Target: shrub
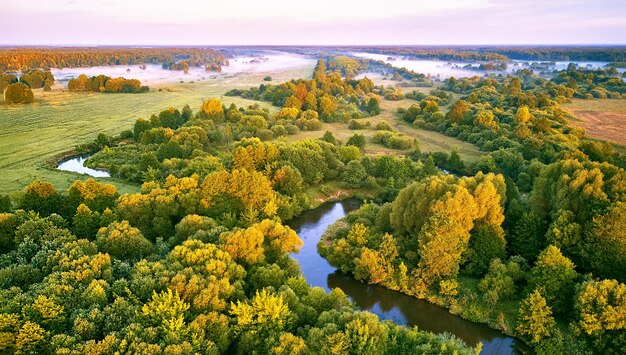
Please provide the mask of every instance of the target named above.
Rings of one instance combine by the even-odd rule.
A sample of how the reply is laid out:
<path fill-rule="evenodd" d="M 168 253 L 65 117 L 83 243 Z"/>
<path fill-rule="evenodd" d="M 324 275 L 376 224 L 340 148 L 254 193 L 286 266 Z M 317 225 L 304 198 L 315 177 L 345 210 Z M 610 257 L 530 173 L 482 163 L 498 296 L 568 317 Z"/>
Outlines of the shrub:
<path fill-rule="evenodd" d="M 5 92 L 5 101 L 9 103 L 22 104 L 32 103 L 34 100 L 34 95 L 31 89 L 26 84 L 19 82 L 8 85 L 8 86 Z"/>

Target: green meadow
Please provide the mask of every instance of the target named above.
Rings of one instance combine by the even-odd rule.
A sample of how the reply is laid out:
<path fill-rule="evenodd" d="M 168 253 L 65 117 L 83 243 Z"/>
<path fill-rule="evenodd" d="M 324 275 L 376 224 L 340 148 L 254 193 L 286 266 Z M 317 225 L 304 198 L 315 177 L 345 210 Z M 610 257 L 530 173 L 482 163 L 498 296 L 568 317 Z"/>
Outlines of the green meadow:
<path fill-rule="evenodd" d="M 100 132 L 114 135 L 131 128 L 133 124 L 139 117 L 148 118 L 153 114 L 169 107 L 181 108 L 188 103 L 195 112 L 206 98 L 221 97 L 226 106 L 233 102 L 239 106 L 246 106 L 255 102 L 237 97 L 223 97 L 224 93 L 233 88 L 254 86 L 263 83 L 263 77 L 269 73 L 240 73 L 207 80 L 184 83 L 166 84 L 153 88 L 149 93 L 135 94 L 73 93 L 60 89 L 47 93 L 40 90 L 35 90 L 36 99 L 34 104 L 20 106 L 0 104 L 0 193 L 7 193 L 19 190 L 35 180 L 47 180 L 60 189 L 64 189 L 77 179 L 84 179 L 88 176 L 55 169 L 58 159 L 78 145 L 93 141 Z M 275 82 L 281 82 L 300 77 L 310 77 L 312 68 L 302 67 L 297 69 L 270 72 Z M 114 179 L 104 179 L 115 184 L 121 192 L 136 191 L 139 187 Z M 266 103 L 260 103 L 267 107 L 272 107 Z"/>

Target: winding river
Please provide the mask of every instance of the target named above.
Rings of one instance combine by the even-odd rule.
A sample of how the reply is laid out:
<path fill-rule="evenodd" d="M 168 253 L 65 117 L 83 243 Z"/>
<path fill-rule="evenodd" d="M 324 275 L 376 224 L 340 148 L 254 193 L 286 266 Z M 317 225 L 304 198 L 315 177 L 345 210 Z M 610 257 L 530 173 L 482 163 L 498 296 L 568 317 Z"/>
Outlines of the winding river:
<path fill-rule="evenodd" d="M 482 354 L 511 354 L 524 352 L 527 348 L 521 341 L 481 324 L 473 323 L 451 314 L 445 309 L 424 300 L 420 300 L 410 296 L 378 286 L 368 285 L 356 280 L 352 276 L 341 273 L 317 253 L 317 245 L 322 235 L 330 225 L 350 212 L 358 208 L 361 203 L 356 200 L 347 200 L 339 202 L 330 203 L 305 212 L 288 223 L 298 234 L 304 242 L 303 248 L 298 253 L 291 255 L 299 262 L 303 273 L 310 285 L 322 287 L 328 291 L 333 288 L 340 288 L 362 309 L 376 314 L 382 319 L 388 319 L 400 324 L 412 326 L 416 325 L 422 330 L 438 333 L 445 332 L 453 334 L 473 346 L 479 342 L 483 343 Z"/>

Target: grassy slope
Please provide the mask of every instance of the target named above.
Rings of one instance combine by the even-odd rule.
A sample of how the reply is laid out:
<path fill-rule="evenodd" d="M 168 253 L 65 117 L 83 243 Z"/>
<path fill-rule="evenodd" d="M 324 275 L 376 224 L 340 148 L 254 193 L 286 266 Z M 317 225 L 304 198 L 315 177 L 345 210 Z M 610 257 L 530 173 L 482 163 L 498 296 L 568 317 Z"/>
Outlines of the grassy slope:
<path fill-rule="evenodd" d="M 281 82 L 300 77 L 310 77 L 313 67 L 304 67 L 294 70 L 265 73 L 237 74 L 215 80 L 209 80 L 193 83 L 164 85 L 163 90 L 140 94 L 71 93 L 60 91 L 46 93 L 36 89 L 36 101 L 33 105 L 19 106 L 0 105 L 0 193 L 6 193 L 21 189 L 34 180 L 45 180 L 55 184 L 59 189 L 64 189 L 76 179 L 83 179 L 87 176 L 48 168 L 46 163 L 79 144 L 91 141 L 101 132 L 114 135 L 131 128 L 135 120 L 141 117 L 147 118 L 151 115 L 171 106 L 179 109 L 188 103 L 195 112 L 205 98 L 222 96 L 226 91 L 236 87 L 247 87 L 259 85 L 265 75 L 271 74 L 275 82 Z M 113 179 L 102 179 L 117 185 L 121 192 L 136 191 L 138 187 Z M 236 97 L 222 97 L 225 104 L 248 105 L 253 102 Z"/>
<path fill-rule="evenodd" d="M 470 162 L 475 160 L 483 153 L 479 151 L 477 147 L 472 144 L 432 131 L 412 127 L 407 123 L 402 120 L 396 112 L 398 107 L 408 107 L 417 102 L 413 100 L 406 99 L 395 101 L 381 100 L 381 114 L 359 120 L 363 122 L 369 121 L 373 128 L 378 122 L 387 121 L 395 131 L 403 133 L 418 140 L 422 152 L 445 151 L 449 152 L 453 148 L 457 148 L 462 158 Z M 349 130 L 347 123 L 325 123 L 320 131 L 302 131 L 286 139 L 290 142 L 295 141 L 305 138 L 321 138 L 326 130 L 331 131 L 336 138 L 344 142 L 350 137 L 356 133 L 362 134 L 366 137 L 367 143 L 365 151 L 369 155 L 382 154 L 403 154 L 412 150 L 396 150 L 387 148 L 379 144 L 371 142 L 371 138 L 376 131 L 374 128 L 359 130 Z"/>

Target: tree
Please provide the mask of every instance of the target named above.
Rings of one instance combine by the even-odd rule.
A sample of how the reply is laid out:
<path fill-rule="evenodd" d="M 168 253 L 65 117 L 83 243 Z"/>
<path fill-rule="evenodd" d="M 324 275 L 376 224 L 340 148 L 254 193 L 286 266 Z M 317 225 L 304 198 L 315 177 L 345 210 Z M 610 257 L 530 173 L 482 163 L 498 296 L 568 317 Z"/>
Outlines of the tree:
<path fill-rule="evenodd" d="M 34 102 L 34 95 L 31 89 L 26 85 L 20 82 L 8 85 L 5 92 L 5 101 L 9 103 L 20 104 L 26 104 Z"/>
<path fill-rule="evenodd" d="M 141 314 L 148 324 L 159 327 L 164 330 L 166 329 L 171 330 L 172 328 L 180 330 L 184 325 L 184 314 L 188 311 L 190 306 L 181 299 L 178 293 L 174 293 L 171 289 L 169 289 L 160 293 L 153 292 L 151 300 L 142 306 L 141 310 Z"/>
<path fill-rule="evenodd" d="M 520 255 L 530 261 L 534 261 L 539 253 L 546 244 L 545 235 L 546 228 L 545 221 L 539 216 L 532 212 L 524 213 L 520 220 L 516 224 L 512 232 L 510 233 L 508 247 L 509 245 L 510 254 L 515 255 Z"/>
<path fill-rule="evenodd" d="M 599 274 L 608 278 L 615 278 L 622 282 L 626 280 L 626 202 L 620 201 L 611 206 L 606 213 L 593 218 L 591 231 L 588 234 L 583 253 L 590 262 L 591 267 Z"/>
<path fill-rule="evenodd" d="M 92 239 L 94 238 L 100 226 L 100 218 L 99 214 L 93 212 L 84 204 L 80 204 L 77 209 L 73 218 L 73 230 L 77 237 L 82 237 Z"/>
<path fill-rule="evenodd" d="M 106 227 L 102 227 L 97 234 L 97 242 L 99 249 L 119 259 L 126 260 L 138 260 L 151 254 L 154 250 L 152 243 L 144 237 L 139 229 L 130 226 L 128 221 L 114 222 Z"/>
<path fill-rule="evenodd" d="M 338 105 L 334 99 L 328 95 L 324 95 L 319 101 L 319 107 L 318 111 L 322 119 L 326 122 L 332 121 L 333 116 L 338 107 Z"/>
<path fill-rule="evenodd" d="M 185 153 L 178 142 L 175 140 L 170 140 L 169 142 L 160 145 L 156 153 L 156 156 L 159 161 L 162 161 L 166 159 L 177 158 L 183 158 L 185 155 Z"/>
<path fill-rule="evenodd" d="M 367 110 L 371 116 L 376 115 L 380 113 L 380 105 L 379 101 L 377 97 L 371 96 L 367 102 Z"/>
<path fill-rule="evenodd" d="M 444 213 L 436 213 L 428 219 L 418 235 L 419 251 L 420 259 L 418 265 L 421 279 L 428 285 L 445 278 L 455 278 L 458 273 L 461 256 L 467 247 L 469 239 L 469 234 L 467 230 L 464 230 L 463 226 Z"/>
<path fill-rule="evenodd" d="M 452 171 L 456 173 L 462 174 L 465 170 L 465 165 L 462 160 L 456 148 L 452 149 L 451 154 L 448 160 L 447 167 Z"/>
<path fill-rule="evenodd" d="M 509 83 L 504 87 L 502 92 L 506 95 L 512 97 L 519 96 L 522 92 L 522 88 L 521 81 L 518 77 L 514 76 L 515 77 L 512 77 Z"/>
<path fill-rule="evenodd" d="M 264 289 L 256 292 L 255 296 L 248 302 L 237 301 L 237 303 L 232 303 L 230 309 L 230 314 L 235 320 L 238 333 L 248 333 L 253 343 L 259 344 L 262 349 L 271 345 L 272 340 L 277 339 L 281 333 L 286 327 L 291 313 L 287 304 L 281 295 L 274 295 Z"/>
<path fill-rule="evenodd" d="M 515 121 L 519 124 L 525 124 L 530 121 L 531 115 L 528 106 L 522 106 L 518 108 L 518 109 L 515 116 Z"/>
<path fill-rule="evenodd" d="M 7 195 L 0 195 L 0 213 L 4 213 L 8 212 L 12 210 L 12 203 L 11 198 Z"/>
<path fill-rule="evenodd" d="M 472 229 L 468 248 L 465 254 L 467 262 L 464 267 L 467 272 L 474 275 L 483 275 L 488 269 L 489 265 L 493 259 L 504 259 L 506 255 L 506 242 L 504 232 L 501 226 L 490 224 L 484 224 L 482 223 L 477 225 Z"/>
<path fill-rule="evenodd" d="M 302 108 L 304 110 L 310 110 L 317 111 L 318 107 L 317 99 L 314 93 L 310 92 L 305 96 L 304 101 Z"/>
<path fill-rule="evenodd" d="M 294 168 L 289 165 L 285 165 L 277 170 L 274 175 L 274 188 L 279 192 L 288 196 L 292 196 L 303 191 L 304 185 L 304 181 L 300 172 L 298 169 Z"/>
<path fill-rule="evenodd" d="M 20 81 L 27 85 L 31 88 L 36 89 L 43 88 L 46 77 L 42 71 L 38 70 L 31 70 L 21 75 Z M 48 72 L 50 76 L 54 79 L 51 73 Z"/>
<path fill-rule="evenodd" d="M 371 284 L 377 284 L 385 281 L 390 276 L 388 267 L 382 259 L 379 252 L 366 247 L 362 249 L 361 255 L 354 260 L 354 275 L 357 280 L 367 281 Z"/>
<path fill-rule="evenodd" d="M 364 183 L 367 176 L 367 172 L 359 160 L 351 160 L 347 165 L 346 169 L 343 174 L 343 181 L 349 186 L 353 188 L 357 188 L 361 187 Z"/>
<path fill-rule="evenodd" d="M 213 119 L 214 121 L 219 123 L 225 121 L 225 116 L 223 107 L 222 102 L 218 99 L 208 99 L 204 101 L 199 110 L 199 114 L 204 117 L 209 119 Z"/>
<path fill-rule="evenodd" d="M 479 290 L 483 293 L 483 298 L 487 301 L 489 305 L 493 307 L 500 301 L 512 298 L 516 293 L 517 288 L 516 283 L 522 276 L 520 264 L 512 260 L 505 264 L 498 259 L 493 259 L 490 263 L 488 271 L 478 285 Z"/>
<path fill-rule="evenodd" d="M 450 108 L 445 117 L 453 123 L 462 123 L 466 118 L 470 111 L 471 106 L 467 101 L 461 100 L 457 100 Z"/>
<path fill-rule="evenodd" d="M 361 134 L 354 134 L 353 136 L 349 138 L 346 144 L 346 145 L 350 145 L 355 146 L 362 150 L 365 148 L 366 140 L 365 142 L 365 137 Z"/>
<path fill-rule="evenodd" d="M 23 192 L 25 192 L 19 207 L 27 211 L 35 211 L 41 215 L 46 216 L 59 211 L 63 198 L 57 191 L 53 185 L 49 183 L 40 181 L 35 181 L 26 187 Z"/>
<path fill-rule="evenodd" d="M 244 230 L 239 230 L 229 233 L 225 233 L 220 236 L 220 241 L 222 245 L 222 249 L 230 254 L 235 261 L 249 265 L 261 263 L 265 261 L 264 236 L 262 232 L 255 228 L 251 227 Z"/>
<path fill-rule="evenodd" d="M 475 116 L 475 121 L 477 124 L 493 130 L 498 130 L 499 128 L 498 124 L 494 115 L 492 111 L 490 110 L 482 110 Z"/>
<path fill-rule="evenodd" d="M 591 280 L 582 284 L 578 293 L 575 306 L 578 328 L 586 335 L 591 338 L 598 352 L 603 353 L 612 350 L 611 352 L 618 352 L 626 343 L 626 285 L 615 280 L 603 280 L 599 281 Z"/>
<path fill-rule="evenodd" d="M 545 299 L 536 288 L 530 295 L 521 302 L 519 310 L 519 321 L 516 330 L 521 334 L 528 337 L 531 343 L 536 345 L 544 339 L 551 336 L 555 329 L 556 324 L 552 315 L 552 311 Z"/>
<path fill-rule="evenodd" d="M 72 212 L 81 204 L 85 204 L 89 208 L 94 211 L 101 212 L 108 208 L 113 208 L 119 195 L 115 186 L 111 184 L 104 184 L 97 181 L 92 178 L 88 178 L 85 182 L 78 180 L 73 183 L 68 189 L 68 196 L 67 198 L 69 206 Z"/>
<path fill-rule="evenodd" d="M 332 132 L 328 131 L 326 131 L 322 138 L 324 141 L 332 144 L 335 145 L 338 143 Z"/>
<path fill-rule="evenodd" d="M 557 247 L 550 245 L 545 250 L 540 253 L 534 266 L 531 271 L 530 276 L 528 281 L 530 289 L 540 289 L 542 294 L 555 313 L 560 314 L 567 314 L 571 307 L 571 300 L 574 293 L 574 284 L 578 276 L 574 265 L 569 259 L 562 255 L 560 251 Z"/>
<path fill-rule="evenodd" d="M 16 354 L 31 354 L 44 353 L 47 348 L 47 340 L 50 334 L 38 324 L 27 320 L 21 327 L 15 339 L 15 346 Z"/>
<path fill-rule="evenodd" d="M 241 170 L 234 169 L 230 172 L 224 171 L 215 172 L 207 176 L 201 185 L 200 208 L 208 215 L 215 215 L 211 210 L 216 207 L 217 197 L 222 196 L 231 196 L 234 200 L 231 201 L 240 204 L 244 211 L 250 211 L 262 214 L 268 217 L 274 217 L 277 211 L 276 198 L 276 193 L 272 188 L 271 182 L 263 173 L 255 171 Z M 238 212 L 234 210 L 231 212 Z"/>
<path fill-rule="evenodd" d="M 297 97 L 293 95 L 286 100 L 286 101 L 284 105 L 284 108 L 293 108 L 298 110 L 302 108 L 302 101 Z"/>

